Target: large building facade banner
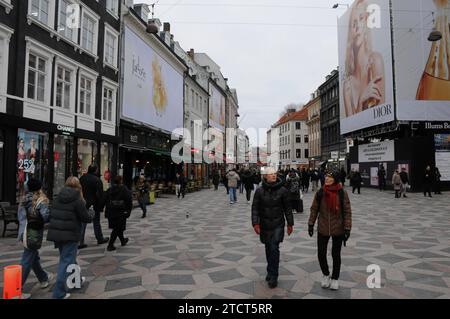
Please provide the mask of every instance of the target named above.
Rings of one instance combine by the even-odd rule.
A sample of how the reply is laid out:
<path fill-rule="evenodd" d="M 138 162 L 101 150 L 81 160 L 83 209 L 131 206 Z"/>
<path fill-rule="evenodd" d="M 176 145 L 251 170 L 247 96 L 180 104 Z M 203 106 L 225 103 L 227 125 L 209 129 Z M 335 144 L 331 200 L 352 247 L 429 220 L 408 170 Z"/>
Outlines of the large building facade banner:
<path fill-rule="evenodd" d="M 441 121 L 450 119 L 450 26 L 449 22 L 450 8 L 450 0 L 396 0 L 392 2 L 394 29 L 394 45 L 398 120 L 433 121 Z M 442 37 L 439 41 L 437 38 L 428 38 L 433 30 L 439 31 Z"/>
<path fill-rule="evenodd" d="M 393 92 L 392 52 L 390 11 L 388 0 L 356 0 L 348 10 L 338 21 L 340 100 L 341 134 L 344 134 L 396 120 L 395 119 Z"/>
<path fill-rule="evenodd" d="M 183 73 L 178 71 L 136 33 L 128 27 L 125 27 L 125 52 L 123 101 L 122 116 L 128 119 L 141 122 L 171 132 L 177 128 L 183 128 Z"/>

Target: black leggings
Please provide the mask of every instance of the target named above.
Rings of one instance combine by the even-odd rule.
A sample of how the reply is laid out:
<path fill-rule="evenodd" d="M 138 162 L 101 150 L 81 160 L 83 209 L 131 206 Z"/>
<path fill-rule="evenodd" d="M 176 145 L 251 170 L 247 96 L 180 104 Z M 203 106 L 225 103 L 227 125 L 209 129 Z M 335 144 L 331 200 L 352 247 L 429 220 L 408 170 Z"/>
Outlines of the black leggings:
<path fill-rule="evenodd" d="M 113 229 L 111 233 L 111 237 L 109 243 L 110 246 L 113 246 L 118 236 L 119 240 L 120 238 L 121 243 L 124 243 L 125 241 L 124 235 L 123 234 L 123 230 L 121 230 Z"/>
<path fill-rule="evenodd" d="M 344 237 L 342 236 L 332 236 L 332 250 L 333 268 L 332 279 L 337 280 L 339 279 L 341 264 L 341 250 Z M 320 234 L 318 234 L 318 257 L 320 265 L 323 275 L 328 276 L 330 275 L 327 259 L 327 248 L 330 236 L 323 236 Z"/>

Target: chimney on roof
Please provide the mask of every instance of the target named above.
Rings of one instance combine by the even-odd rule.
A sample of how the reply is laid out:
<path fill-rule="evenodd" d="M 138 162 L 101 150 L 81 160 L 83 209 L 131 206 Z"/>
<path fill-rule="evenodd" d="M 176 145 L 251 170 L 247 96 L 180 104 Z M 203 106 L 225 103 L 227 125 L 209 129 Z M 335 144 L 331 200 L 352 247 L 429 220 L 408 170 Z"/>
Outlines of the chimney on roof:
<path fill-rule="evenodd" d="M 150 13 L 150 12 L 149 6 L 146 4 L 139 3 L 141 4 L 135 4 L 134 7 L 133 7 L 137 14 L 145 21 L 147 21 Z"/>
<path fill-rule="evenodd" d="M 192 48 L 188 51 L 188 55 L 193 59 L 194 59 L 195 52 L 193 48 Z"/>
<path fill-rule="evenodd" d="M 170 34 L 170 23 L 166 22 L 163 24 L 163 31 L 165 32 L 169 32 Z"/>

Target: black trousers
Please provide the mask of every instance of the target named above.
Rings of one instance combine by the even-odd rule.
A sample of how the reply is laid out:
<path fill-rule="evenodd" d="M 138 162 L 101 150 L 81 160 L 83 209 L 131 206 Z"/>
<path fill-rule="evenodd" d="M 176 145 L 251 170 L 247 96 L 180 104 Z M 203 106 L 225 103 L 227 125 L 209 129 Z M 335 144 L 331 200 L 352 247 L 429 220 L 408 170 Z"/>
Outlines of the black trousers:
<path fill-rule="evenodd" d="M 386 190 L 386 181 L 383 177 L 383 179 L 379 180 L 379 187 L 380 191 L 382 190 Z"/>
<path fill-rule="evenodd" d="M 252 189 L 250 188 L 245 188 L 247 201 L 250 201 L 251 197 Z"/>
<path fill-rule="evenodd" d="M 344 236 L 332 236 L 332 250 L 333 268 L 332 279 L 337 280 L 339 279 L 341 266 L 341 250 L 343 242 Z M 324 236 L 319 233 L 317 238 L 318 240 L 318 257 L 320 265 L 323 275 L 328 276 L 330 275 L 327 259 L 327 248 L 330 236 Z"/>
<path fill-rule="evenodd" d="M 111 233 L 110 241 L 109 242 L 109 246 L 113 246 L 117 238 L 117 236 L 120 240 L 122 244 L 123 242 L 124 244 L 125 240 L 123 233 L 123 230 L 113 229 Z"/>
<path fill-rule="evenodd" d="M 277 279 L 279 274 L 279 270 L 280 252 L 279 247 L 280 243 L 275 241 L 271 241 L 273 242 L 266 243 L 265 245 L 267 264 L 268 262 L 267 269 L 267 273 L 269 277 Z"/>
<path fill-rule="evenodd" d="M 358 190 L 358 194 L 360 194 L 360 192 L 361 186 L 353 186 L 352 194 L 353 193 L 355 193 L 355 190 Z"/>
<path fill-rule="evenodd" d="M 426 197 L 428 192 L 428 196 L 431 197 L 432 197 L 431 192 L 432 187 L 431 186 L 430 184 L 425 184 L 424 187 L 424 197 L 425 195 Z"/>
<path fill-rule="evenodd" d="M 436 181 L 434 187 L 434 193 L 437 194 L 441 194 L 441 183 L 440 181 Z"/>

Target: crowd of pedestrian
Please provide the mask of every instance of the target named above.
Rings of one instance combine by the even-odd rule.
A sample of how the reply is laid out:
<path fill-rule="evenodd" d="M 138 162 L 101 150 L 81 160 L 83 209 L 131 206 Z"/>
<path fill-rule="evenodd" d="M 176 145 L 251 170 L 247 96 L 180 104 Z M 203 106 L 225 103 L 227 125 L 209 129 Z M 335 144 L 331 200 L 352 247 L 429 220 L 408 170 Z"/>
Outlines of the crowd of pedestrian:
<path fill-rule="evenodd" d="M 317 220 L 317 245 L 319 265 L 323 275 L 322 288 L 339 289 L 339 281 L 342 245 L 349 239 L 352 225 L 350 199 L 344 188 L 348 177 L 354 194 L 356 190 L 360 194 L 363 181 L 360 171 L 353 169 L 347 177 L 346 170 L 304 169 L 277 170 L 270 167 L 260 171 L 247 168 L 230 170 L 221 174 L 217 170 L 211 174 L 215 192 L 221 181 L 225 187 L 231 204 L 237 203 L 237 193 L 245 194 L 247 202 L 250 205 L 252 192 L 254 193 L 251 209 L 252 215 L 251 219 L 254 230 L 265 247 L 267 263 L 267 274 L 266 279 L 270 288 L 276 288 L 278 281 L 280 254 L 279 246 L 284 239 L 284 230 L 287 223 L 287 235 L 291 235 L 293 231 L 295 213 L 303 213 L 303 193 L 307 193 L 311 183 L 314 196 L 310 210 L 308 225 L 308 233 L 311 238 L 314 234 L 314 227 Z M 39 180 L 32 178 L 26 184 L 27 191 L 20 204 L 18 213 L 19 223 L 19 241 L 23 243 L 24 249 L 21 260 L 22 270 L 22 285 L 24 285 L 32 269 L 44 290 L 55 275 L 45 271 L 41 266 L 39 251 L 44 240 L 44 225 L 48 224 L 47 240 L 54 243 L 55 248 L 59 250 L 59 263 L 53 299 L 65 299 L 70 297 L 67 279 L 69 274 L 67 270 L 70 265 L 77 265 L 76 257 L 78 250 L 86 248 L 85 239 L 85 231 L 88 223 L 93 223 L 95 237 L 99 246 L 108 242 L 107 251 L 116 251 L 115 242 L 118 237 L 122 246 L 127 245 L 129 239 L 125 237 L 126 224 L 133 208 L 131 191 L 123 184 L 122 176 L 115 177 L 110 188 L 104 192 L 102 183 L 98 177 L 98 168 L 91 164 L 87 173 L 79 179 L 73 176 L 68 178 L 64 187 L 56 197 L 51 206 Z M 431 196 L 432 189 L 436 195 L 441 193 L 439 168 L 427 166 L 423 178 L 424 196 Z M 395 198 L 406 198 L 410 183 L 407 170 L 404 166 L 400 171 L 395 169 L 391 180 L 395 193 Z M 149 187 L 144 177 L 140 177 L 136 183 L 137 199 L 145 219 L 149 202 Z M 176 194 L 179 199 L 185 196 L 186 180 L 179 172 L 175 178 Z M 99 217 L 104 210 L 111 233 L 110 238 L 103 236 Z M 377 173 L 380 192 L 386 188 L 386 169 L 381 164 Z M 332 244 L 333 269 L 330 274 L 326 256 L 328 244 L 331 238 Z M 86 280 L 81 277 L 81 284 Z"/>

